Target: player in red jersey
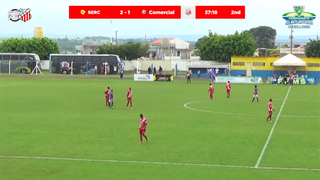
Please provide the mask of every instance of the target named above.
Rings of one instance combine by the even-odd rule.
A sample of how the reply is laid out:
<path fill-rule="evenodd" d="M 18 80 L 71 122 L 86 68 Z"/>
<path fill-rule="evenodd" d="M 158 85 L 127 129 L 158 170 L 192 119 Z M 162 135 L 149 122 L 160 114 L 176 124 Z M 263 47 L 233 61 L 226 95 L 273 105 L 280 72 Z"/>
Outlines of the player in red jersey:
<path fill-rule="evenodd" d="M 231 84 L 229 80 L 228 83 L 226 85 L 227 98 L 230 98 Z"/>
<path fill-rule="evenodd" d="M 144 114 L 140 114 L 140 124 L 139 128 L 140 140 L 140 144 L 144 143 L 143 142 L 143 137 L 145 138 L 147 142 L 149 141 L 148 137 L 145 135 L 147 126 L 147 119 L 142 115 Z"/>
<path fill-rule="evenodd" d="M 105 92 L 106 106 L 109 106 L 109 96 L 108 96 L 110 89 L 110 87 L 106 87 L 108 88 L 105 90 Z"/>
<path fill-rule="evenodd" d="M 127 109 L 130 103 L 130 107 L 132 110 L 132 91 L 130 87 L 127 92 Z"/>
<path fill-rule="evenodd" d="M 210 99 L 213 100 L 213 97 L 214 89 L 211 83 L 209 85 L 209 90 L 208 91 L 210 94 Z"/>
<path fill-rule="evenodd" d="M 268 121 L 272 122 L 272 118 L 271 120 L 273 111 L 275 111 L 273 107 L 272 99 L 270 99 L 268 105 L 268 110 L 269 114 L 266 120 L 267 121 Z"/>

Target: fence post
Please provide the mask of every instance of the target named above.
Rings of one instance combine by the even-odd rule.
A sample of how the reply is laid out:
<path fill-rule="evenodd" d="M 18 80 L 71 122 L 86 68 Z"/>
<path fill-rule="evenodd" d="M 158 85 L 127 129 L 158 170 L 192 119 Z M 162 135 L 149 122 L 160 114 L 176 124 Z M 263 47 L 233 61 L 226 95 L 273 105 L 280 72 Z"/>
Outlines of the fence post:
<path fill-rule="evenodd" d="M 89 62 L 87 60 L 86 67 L 86 75 L 88 72 L 89 66 Z"/>
<path fill-rule="evenodd" d="M 104 74 L 107 75 L 107 62 L 105 62 L 104 67 Z"/>
<path fill-rule="evenodd" d="M 71 63 L 71 70 L 70 74 L 73 75 L 73 60 Z"/>
<path fill-rule="evenodd" d="M 1 73 L 1 59 L 0 61 L 0 75 Z"/>
<path fill-rule="evenodd" d="M 52 74 L 52 69 L 53 61 L 50 61 L 49 68 L 50 74 Z"/>
<path fill-rule="evenodd" d="M 9 60 L 9 74 L 11 74 L 11 60 Z"/>
<path fill-rule="evenodd" d="M 20 73 L 24 74 L 24 61 L 21 61 L 21 66 Z M 30 71 L 30 73 L 31 73 L 31 72 Z"/>
<path fill-rule="evenodd" d="M 177 76 L 178 67 L 176 62 L 175 66 L 174 71 L 174 76 Z"/>

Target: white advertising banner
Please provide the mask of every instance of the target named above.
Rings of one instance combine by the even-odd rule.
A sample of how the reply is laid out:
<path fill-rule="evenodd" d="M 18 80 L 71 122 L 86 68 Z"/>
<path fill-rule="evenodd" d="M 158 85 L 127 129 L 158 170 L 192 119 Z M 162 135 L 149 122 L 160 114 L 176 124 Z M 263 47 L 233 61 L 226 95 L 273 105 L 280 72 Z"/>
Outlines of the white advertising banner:
<path fill-rule="evenodd" d="M 236 83 L 253 84 L 258 84 L 263 82 L 261 77 L 227 77 L 217 76 L 216 79 L 216 83 L 228 83 L 226 82 L 230 81 L 230 83 Z"/>
<path fill-rule="evenodd" d="M 134 81 L 154 81 L 153 76 L 152 74 L 134 74 Z"/>

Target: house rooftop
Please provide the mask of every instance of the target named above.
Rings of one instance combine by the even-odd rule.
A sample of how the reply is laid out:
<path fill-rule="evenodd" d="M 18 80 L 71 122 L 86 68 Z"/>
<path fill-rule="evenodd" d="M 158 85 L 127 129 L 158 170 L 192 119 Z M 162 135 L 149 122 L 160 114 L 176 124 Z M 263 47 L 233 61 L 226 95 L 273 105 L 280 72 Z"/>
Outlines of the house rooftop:
<path fill-rule="evenodd" d="M 161 38 L 156 40 L 152 42 L 150 43 L 152 44 L 162 44 L 162 42 L 163 38 Z M 176 39 L 174 38 L 168 38 L 171 40 Z"/>

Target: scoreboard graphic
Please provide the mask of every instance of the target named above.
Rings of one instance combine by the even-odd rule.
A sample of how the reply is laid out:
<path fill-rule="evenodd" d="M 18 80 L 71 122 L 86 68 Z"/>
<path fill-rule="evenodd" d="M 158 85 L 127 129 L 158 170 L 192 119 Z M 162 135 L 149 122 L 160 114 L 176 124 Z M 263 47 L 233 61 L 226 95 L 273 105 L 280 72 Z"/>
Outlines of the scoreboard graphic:
<path fill-rule="evenodd" d="M 245 19 L 245 6 L 69 6 L 69 19 Z"/>

